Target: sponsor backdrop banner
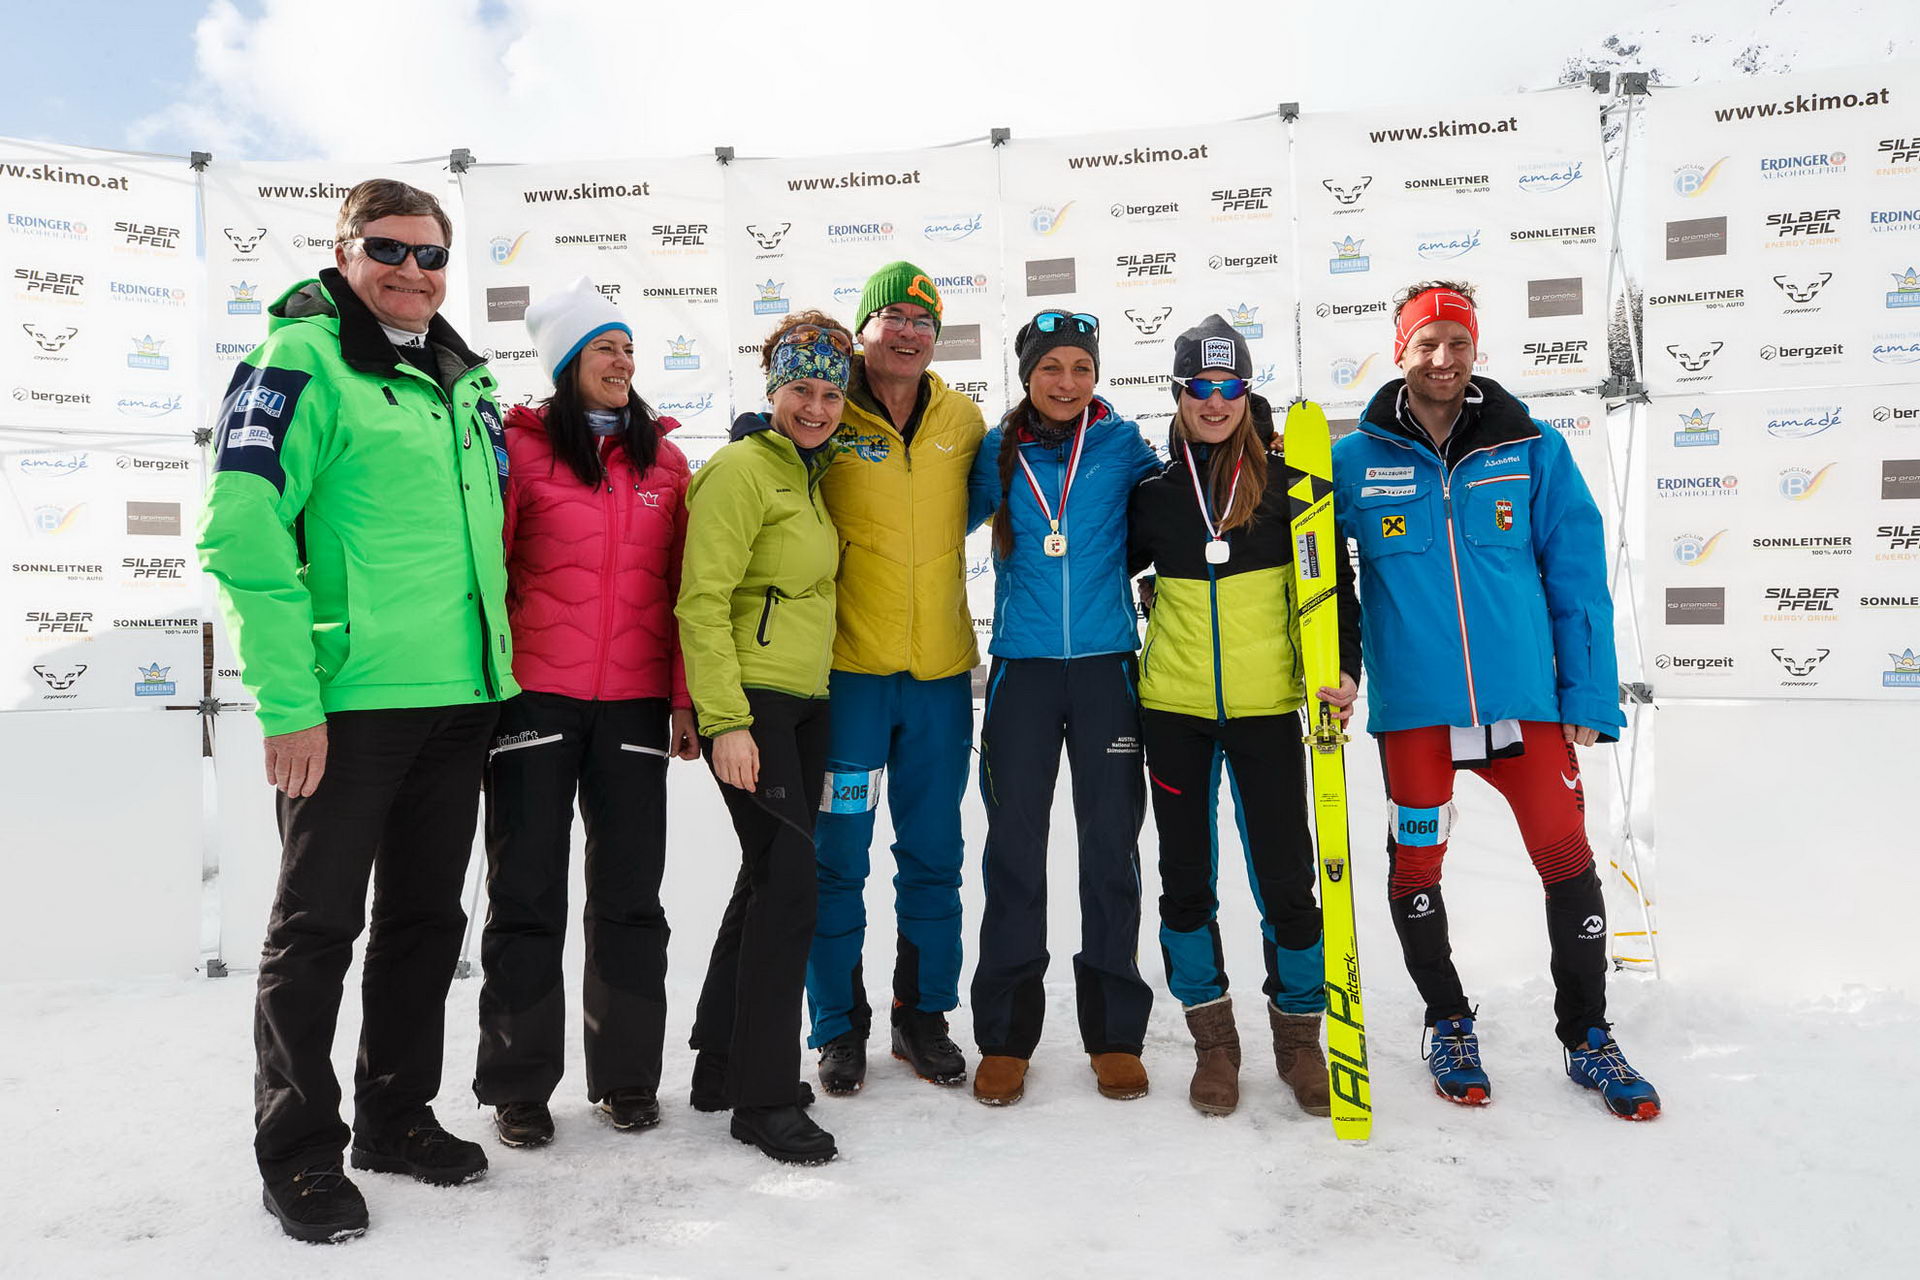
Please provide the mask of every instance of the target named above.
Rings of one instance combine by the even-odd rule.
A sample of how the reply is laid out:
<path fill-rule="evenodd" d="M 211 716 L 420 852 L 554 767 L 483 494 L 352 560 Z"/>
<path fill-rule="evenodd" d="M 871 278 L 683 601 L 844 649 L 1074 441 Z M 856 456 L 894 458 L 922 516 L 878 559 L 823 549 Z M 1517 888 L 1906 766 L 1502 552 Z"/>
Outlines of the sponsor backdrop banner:
<path fill-rule="evenodd" d="M 1303 379 L 1307 396 L 1357 412 L 1382 383 L 1396 376 L 1392 363 L 1392 298 L 1402 287 L 1433 278 L 1476 285 L 1482 327 L 1479 370 L 1517 394 L 1597 386 L 1607 378 L 1606 287 L 1610 232 L 1599 124 L 1599 99 L 1583 89 L 1413 108 L 1301 116 L 1295 131 L 1295 170 L 1299 207 Z"/>
<path fill-rule="evenodd" d="M 935 280 L 945 310 L 932 368 L 950 385 L 973 398 L 991 420 L 1006 404 L 1002 310 L 1005 283 L 994 276 L 1000 262 L 1001 225 L 994 198 L 998 180 L 994 150 L 983 144 L 905 152 L 817 158 L 736 160 L 725 167 L 725 187 L 731 227 L 725 246 L 731 346 L 727 348 L 736 412 L 750 412 L 764 403 L 764 378 L 759 367 L 759 347 L 782 315 L 808 309 L 823 310 L 854 326 L 861 288 L 872 271 L 891 261 L 910 260 Z M 695 353 L 696 358 L 713 361 L 718 353 Z"/>
<path fill-rule="evenodd" d="M 199 702 L 203 680 L 201 576 L 195 567 L 192 537 L 201 484 L 198 451 L 187 436 L 168 438 L 133 433 L 72 435 L 35 428 L 0 427 L 0 522 L 6 553 L 0 581 L 0 709 L 154 708 Z"/>
<path fill-rule="evenodd" d="M 1646 535 L 1643 614 L 1651 683 L 1660 696 L 1882 699 L 1920 699 L 1920 417 L 1920 388 L 1868 386 L 1651 399 L 1647 411 L 1651 425 L 1642 452 Z"/>
<path fill-rule="evenodd" d="M 634 331 L 636 389 L 651 406 L 683 424 L 672 438 L 693 458 L 702 460 L 726 438 L 728 408 L 724 248 L 727 237 L 720 166 L 710 158 L 474 167 L 460 179 L 466 218 L 465 253 L 472 284 L 468 337 L 501 382 L 504 405 L 531 404 L 551 393 L 549 373 L 539 362 L 523 318 L 530 303 L 585 276 L 624 312 Z"/>
<path fill-rule="evenodd" d="M 1752 79 L 1705 87 L 1657 91 L 1646 107 L 1647 161 L 1638 182 L 1647 209 L 1644 276 L 1645 379 L 1654 392 L 1688 395 L 1709 391 L 1920 381 L 1920 120 L 1920 68 L 1910 63 L 1850 71 Z"/>
<path fill-rule="evenodd" d="M 999 148 L 1002 165 L 1001 209 L 1005 227 L 1004 281 L 1009 340 L 1033 313 L 1052 308 L 1095 315 L 1101 323 L 1101 391 L 1164 452 L 1174 337 L 1213 312 L 1222 315 L 1246 337 L 1253 356 L 1256 389 L 1278 407 L 1295 397 L 1294 300 L 1285 132 L 1277 116 L 1250 121 L 1061 138 L 1014 139 Z M 989 409 L 990 421 L 1021 395 L 1016 379 L 1006 402 Z"/>
<path fill-rule="evenodd" d="M 0 207 L 6 211 L 0 241 L 6 277 L 0 303 L 5 318 L 0 344 L 0 424 L 117 432 L 187 432 L 201 420 L 194 379 L 194 336 L 202 275 L 194 256 L 195 176 L 184 163 L 0 138 Z"/>
<path fill-rule="evenodd" d="M 207 407 L 220 405 L 235 367 L 267 334 L 267 308 L 290 286 L 334 265 L 334 238 L 340 205 L 353 184 L 374 177 L 395 178 L 435 194 L 453 222 L 455 254 L 448 270 L 448 295 L 441 312 L 458 327 L 466 311 L 463 263 L 458 249 L 472 232 L 465 225 L 457 188 L 442 166 L 432 164 L 221 163 L 217 160 L 203 172 L 206 336 L 198 371 Z M 470 330 L 461 335 L 477 348 L 480 344 Z"/>

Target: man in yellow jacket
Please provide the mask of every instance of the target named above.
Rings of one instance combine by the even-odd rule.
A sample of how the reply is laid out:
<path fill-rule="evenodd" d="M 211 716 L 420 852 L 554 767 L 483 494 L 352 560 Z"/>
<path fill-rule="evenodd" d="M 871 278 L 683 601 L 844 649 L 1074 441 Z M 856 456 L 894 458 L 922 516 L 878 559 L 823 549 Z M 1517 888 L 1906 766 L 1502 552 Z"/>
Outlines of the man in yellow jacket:
<path fill-rule="evenodd" d="M 941 323 L 942 302 L 931 278 L 909 262 L 882 266 L 863 287 L 856 325 L 861 342 L 823 491 L 842 544 L 831 690 L 831 726 L 827 780 L 815 833 L 819 872 L 818 915 L 806 981 L 813 1024 L 808 1044 L 821 1049 L 819 1076 L 828 1093 L 852 1094 L 863 1085 L 871 1017 L 860 964 L 865 938 L 864 890 L 875 814 L 885 775 L 891 774 L 889 806 L 895 832 L 897 947 L 891 1019 L 893 1052 L 933 1084 L 958 1085 L 967 1078 L 964 1059 L 947 1035 L 945 1012 L 957 1007 L 961 949 L 961 802 L 969 769 L 972 725 L 970 675 L 979 658 L 963 582 L 968 474 L 985 429 L 978 406 L 928 371 Z"/>

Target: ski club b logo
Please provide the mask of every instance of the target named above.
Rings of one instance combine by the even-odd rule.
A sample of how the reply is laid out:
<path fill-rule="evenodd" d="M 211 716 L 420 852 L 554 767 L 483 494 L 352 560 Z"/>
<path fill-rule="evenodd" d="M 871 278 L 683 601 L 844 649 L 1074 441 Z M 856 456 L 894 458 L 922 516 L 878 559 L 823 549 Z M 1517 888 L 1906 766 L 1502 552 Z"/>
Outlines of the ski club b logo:
<path fill-rule="evenodd" d="M 1501 532 L 1510 532 L 1513 527 L 1513 511 L 1511 499 L 1499 499 L 1494 502 L 1493 521 L 1496 529 Z"/>
<path fill-rule="evenodd" d="M 1381 516 L 1381 537 L 1386 538 L 1405 536 L 1407 531 L 1406 526 L 1406 517 L 1402 514 Z"/>

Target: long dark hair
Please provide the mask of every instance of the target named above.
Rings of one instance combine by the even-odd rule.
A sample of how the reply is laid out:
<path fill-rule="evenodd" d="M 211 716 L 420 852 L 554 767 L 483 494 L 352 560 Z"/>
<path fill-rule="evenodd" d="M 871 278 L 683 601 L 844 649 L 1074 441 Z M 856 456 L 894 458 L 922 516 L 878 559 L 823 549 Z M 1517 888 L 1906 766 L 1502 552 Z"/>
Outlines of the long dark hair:
<path fill-rule="evenodd" d="M 1001 421 L 1002 434 L 997 459 L 998 474 L 1000 483 L 1000 502 L 992 518 L 992 543 L 994 556 L 1004 560 L 1012 554 L 1014 544 L 1013 523 L 1009 500 L 1013 475 L 1016 467 L 1020 431 L 1032 420 L 1035 410 L 1029 394 L 1011 409 Z"/>
<path fill-rule="evenodd" d="M 1253 523 L 1260 510 L 1268 478 L 1267 462 L 1271 445 L 1271 411 L 1264 400 L 1249 391 L 1247 408 L 1232 435 L 1211 450 L 1205 480 L 1212 510 L 1219 513 L 1217 526 L 1222 532 Z M 1183 396 L 1174 416 L 1174 435 L 1181 440 L 1189 438 L 1182 412 L 1190 398 Z M 1240 471 L 1238 485 L 1233 484 L 1236 467 Z M 1267 428 L 1263 437 L 1261 417 L 1266 418 Z"/>
<path fill-rule="evenodd" d="M 606 477 L 598 436 L 594 436 L 586 417 L 586 407 L 578 386 L 579 361 L 577 356 L 559 371 L 553 394 L 544 401 L 546 427 L 554 460 L 565 463 L 583 484 L 597 487 Z M 658 428 L 656 416 L 642 397 L 629 385 L 628 421 L 619 439 L 637 472 L 642 474 L 654 464 L 658 451 Z"/>

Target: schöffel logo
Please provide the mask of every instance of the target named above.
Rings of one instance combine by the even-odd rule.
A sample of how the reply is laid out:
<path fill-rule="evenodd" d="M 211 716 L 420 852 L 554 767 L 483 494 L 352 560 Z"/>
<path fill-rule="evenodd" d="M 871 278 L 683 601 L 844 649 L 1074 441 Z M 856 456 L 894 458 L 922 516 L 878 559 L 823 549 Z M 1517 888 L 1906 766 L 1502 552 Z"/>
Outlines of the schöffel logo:
<path fill-rule="evenodd" d="M 178 248 L 183 233 L 181 228 L 117 221 L 113 224 L 115 233 L 122 237 L 122 245 L 141 249 L 174 250 Z"/>
<path fill-rule="evenodd" d="M 1460 258 L 1474 251 L 1481 243 L 1479 229 L 1457 229 L 1427 233 L 1417 238 L 1414 250 L 1420 258 L 1431 260 L 1448 260 Z"/>
<path fill-rule="evenodd" d="M 1522 166 L 1519 171 L 1517 185 L 1522 192 L 1539 193 L 1556 191 L 1569 187 L 1583 178 L 1584 162 L 1579 159 L 1548 164 L 1537 164 Z"/>
<path fill-rule="evenodd" d="M 1370 175 L 1363 175 L 1356 178 L 1343 180 L 1323 179 L 1321 185 L 1343 209 L 1350 210 L 1357 205 L 1374 178 Z"/>
<path fill-rule="evenodd" d="M 1728 157 L 1723 157 L 1708 165 L 1686 164 L 1674 169 L 1672 188 L 1675 194 L 1688 199 L 1700 198 L 1712 185 Z"/>
<path fill-rule="evenodd" d="M 1682 428 L 1674 433 L 1673 444 L 1677 447 L 1694 447 L 1715 446 L 1719 444 L 1721 433 L 1710 425 L 1716 414 L 1695 407 L 1689 413 L 1679 415 Z"/>
<path fill-rule="evenodd" d="M 1765 425 L 1768 435 L 1782 439 L 1801 439 L 1820 434 L 1842 424 L 1842 405 L 1826 405 L 1813 407 L 1771 411 Z"/>
<path fill-rule="evenodd" d="M 488 241 L 488 252 L 490 261 L 497 266 L 505 266 L 514 262 L 530 232 L 522 232 L 515 236 L 497 236 Z"/>
<path fill-rule="evenodd" d="M 1839 207 L 1768 214 L 1764 224 L 1773 231 L 1773 237 L 1767 241 L 1767 247 L 1775 248 L 1812 243 L 1830 243 L 1839 235 L 1841 212 Z"/>
<path fill-rule="evenodd" d="M 1667 221 L 1665 236 L 1665 256 L 1667 260 L 1677 260 L 1726 255 L 1728 240 L 1727 220 L 1724 215 L 1704 218 Z"/>
<path fill-rule="evenodd" d="M 670 371 L 696 370 L 700 368 L 700 356 L 692 350 L 697 340 L 681 336 L 667 339 L 668 353 L 663 359 L 663 367 Z"/>
<path fill-rule="evenodd" d="M 755 295 L 751 305 L 755 315 L 786 314 L 790 309 L 789 300 L 781 294 L 785 282 L 776 282 L 770 278 L 765 282 L 752 286 Z"/>
<path fill-rule="evenodd" d="M 1792 302 L 1798 304 L 1807 304 L 1812 302 L 1833 278 L 1833 272 L 1822 272 L 1797 276 L 1777 275 L 1772 277 L 1773 284 Z M 1789 313 L 1798 310 L 1819 310 L 1816 306 L 1789 309 Z"/>
<path fill-rule="evenodd" d="M 88 226 L 84 222 L 61 218 L 52 218 L 9 212 L 6 217 L 7 228 L 11 233 L 39 238 L 71 240 L 85 240 L 88 235 Z"/>
<path fill-rule="evenodd" d="M 1814 496 L 1836 464 L 1830 463 L 1816 471 L 1803 467 L 1792 467 L 1784 469 L 1779 473 L 1778 490 L 1781 496 L 1793 501 L 1806 501 Z"/>
<path fill-rule="evenodd" d="M 236 257 L 245 259 L 255 256 L 260 242 L 268 235 L 268 229 L 263 227 L 223 227 L 223 234 L 228 241 Z"/>
<path fill-rule="evenodd" d="M 1847 155 L 1840 151 L 1829 151 L 1784 156 L 1764 157 L 1759 160 L 1759 173 L 1762 180 L 1771 180 L 1812 176 L 1836 176 L 1846 173 Z"/>
<path fill-rule="evenodd" d="M 1577 316 L 1583 314 L 1583 279 L 1578 277 L 1529 281 L 1527 288 L 1528 317 L 1533 318 L 1564 316 Z"/>
<path fill-rule="evenodd" d="M 1670 587 L 1665 589 L 1665 622 L 1669 625 L 1725 625 L 1725 587 Z"/>
<path fill-rule="evenodd" d="M 1916 272 L 1912 266 L 1903 271 L 1891 273 L 1895 288 L 1885 295 L 1885 305 L 1889 308 L 1903 308 L 1920 306 L 1920 272 Z"/>
<path fill-rule="evenodd" d="M 1041 260 L 1029 260 L 1025 262 L 1026 296 L 1071 294 L 1077 291 L 1075 259 L 1071 257 Z"/>
<path fill-rule="evenodd" d="M 1885 500 L 1907 500 L 1920 499 L 1920 459 L 1883 460 L 1882 468 L 1881 497 Z"/>
<path fill-rule="evenodd" d="M 1673 538 L 1671 546 L 1672 557 L 1676 563 L 1689 567 L 1695 567 L 1706 562 L 1719 546 L 1727 531 L 1723 529 L 1711 535 L 1684 533 Z"/>
<path fill-rule="evenodd" d="M 980 324 L 945 324 L 935 342 L 932 359 L 936 362 L 975 361 L 982 359 L 982 337 Z"/>
<path fill-rule="evenodd" d="M 1363 273 L 1370 270 L 1370 256 L 1363 252 L 1365 240 L 1349 236 L 1333 243 L 1335 256 L 1329 260 L 1329 274 Z"/>
<path fill-rule="evenodd" d="M 681 250 L 704 248 L 710 231 L 710 224 L 652 224 L 649 228 L 649 234 L 659 248 Z"/>
<path fill-rule="evenodd" d="M 964 214 L 947 215 L 931 219 L 924 224 L 921 231 L 923 238 L 937 242 L 954 242 L 966 239 L 984 228 L 984 214 L 979 212 Z"/>
<path fill-rule="evenodd" d="M 487 314 L 486 319 L 491 322 L 523 320 L 530 302 L 530 286 L 488 287 L 485 292 Z"/>
<path fill-rule="evenodd" d="M 227 314 L 238 315 L 259 315 L 262 310 L 262 303 L 258 296 L 258 285 L 249 282 L 241 281 L 229 286 L 231 296 L 226 305 Z"/>
<path fill-rule="evenodd" d="M 1109 217 L 1130 222 L 1161 221 L 1177 218 L 1181 209 L 1178 202 L 1170 201 L 1142 204 L 1117 201 L 1109 206 Z"/>
<path fill-rule="evenodd" d="M 1718 476 L 1660 476 L 1655 479 L 1656 495 L 1663 498 L 1724 498 L 1736 496 L 1738 491 L 1738 478 L 1732 475 Z"/>

